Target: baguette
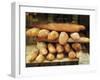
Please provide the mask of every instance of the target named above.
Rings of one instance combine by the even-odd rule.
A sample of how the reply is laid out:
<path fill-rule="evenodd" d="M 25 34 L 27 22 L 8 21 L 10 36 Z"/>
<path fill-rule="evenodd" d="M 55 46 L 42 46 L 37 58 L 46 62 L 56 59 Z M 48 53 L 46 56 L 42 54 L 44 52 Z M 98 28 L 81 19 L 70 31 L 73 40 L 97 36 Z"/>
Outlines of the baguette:
<path fill-rule="evenodd" d="M 72 47 L 75 51 L 80 51 L 81 49 L 81 44 L 79 43 L 74 43 L 73 42 Z"/>
<path fill-rule="evenodd" d="M 48 52 L 49 51 L 45 48 L 41 48 L 40 51 L 40 52 L 42 55 L 46 55 Z"/>
<path fill-rule="evenodd" d="M 32 37 L 36 37 L 38 34 L 40 29 L 38 28 L 31 28 L 32 29 L 28 29 L 26 32 L 26 36 Z"/>
<path fill-rule="evenodd" d="M 44 42 L 37 42 L 37 47 L 40 51 L 41 48 L 47 48 L 47 44 Z"/>
<path fill-rule="evenodd" d="M 49 31 L 45 29 L 43 29 L 38 32 L 38 36 L 41 40 L 42 37 L 42 39 L 46 39 L 49 33 Z"/>
<path fill-rule="evenodd" d="M 51 61 L 55 59 L 55 58 L 54 54 L 50 53 L 48 53 L 47 57 L 46 55 L 47 60 Z"/>
<path fill-rule="evenodd" d="M 59 33 L 55 31 L 51 31 L 48 35 L 48 40 L 55 40 L 59 37 Z"/>
<path fill-rule="evenodd" d="M 36 53 L 31 53 L 27 55 L 26 58 L 26 63 L 30 63 L 34 61 L 38 54 Z"/>
<path fill-rule="evenodd" d="M 68 39 L 68 42 L 76 42 L 85 43 L 89 43 L 90 39 L 87 37 L 80 37 L 80 39 L 76 41 L 71 38 Z"/>
<path fill-rule="evenodd" d="M 65 32 L 61 32 L 59 38 L 59 43 L 62 45 L 66 44 L 69 37 L 67 33 Z"/>
<path fill-rule="evenodd" d="M 56 57 L 57 57 L 58 60 L 60 60 L 64 58 L 64 53 L 58 53 Z"/>
<path fill-rule="evenodd" d="M 85 42 L 83 43 L 88 42 L 91 40 L 89 38 L 85 37 L 81 37 L 80 40 L 80 42 Z"/>
<path fill-rule="evenodd" d="M 60 53 L 64 51 L 64 49 L 62 45 L 58 44 L 56 44 L 56 49 L 58 53 Z"/>
<path fill-rule="evenodd" d="M 74 24 L 66 23 L 50 23 L 46 24 L 40 24 L 38 27 L 42 29 L 45 29 L 57 31 L 70 32 L 79 32 L 81 30 L 85 30 L 85 26 L 83 25 Z"/>
<path fill-rule="evenodd" d="M 48 45 L 48 49 L 50 53 L 56 53 L 56 50 L 53 44 L 49 43 Z"/>
<path fill-rule="evenodd" d="M 36 58 L 35 62 L 36 61 L 38 63 L 42 63 L 45 59 L 45 57 L 41 54 L 39 54 Z"/>
<path fill-rule="evenodd" d="M 69 53 L 68 52 L 72 49 L 71 48 L 69 44 L 65 44 L 64 46 L 65 52 Z"/>
<path fill-rule="evenodd" d="M 73 33 L 70 34 L 70 35 L 72 39 L 76 41 L 80 39 L 80 37 L 79 33 L 75 32 Z"/>
<path fill-rule="evenodd" d="M 70 51 L 68 54 L 68 58 L 71 59 L 75 59 L 76 57 L 76 53 L 74 51 Z"/>

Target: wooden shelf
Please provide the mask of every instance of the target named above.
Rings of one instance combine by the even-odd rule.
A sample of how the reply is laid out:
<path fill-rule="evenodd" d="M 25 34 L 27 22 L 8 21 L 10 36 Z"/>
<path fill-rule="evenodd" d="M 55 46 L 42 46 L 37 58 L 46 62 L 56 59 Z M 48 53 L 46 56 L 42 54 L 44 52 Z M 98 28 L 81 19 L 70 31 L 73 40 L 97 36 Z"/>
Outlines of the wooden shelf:
<path fill-rule="evenodd" d="M 32 62 L 34 63 L 26 63 L 26 67 L 33 67 L 46 66 L 57 66 L 70 65 L 78 65 L 79 63 L 79 59 L 78 58 L 74 59 L 65 58 L 61 60 L 54 59 L 56 60 L 50 61 L 45 60 L 44 62 L 40 63 Z"/>
<path fill-rule="evenodd" d="M 89 38 L 85 37 L 81 37 L 79 40 L 75 41 L 73 39 L 69 38 L 67 42 L 70 43 L 78 42 L 81 43 L 89 43 Z M 35 38 L 33 39 L 40 42 L 42 42 L 40 41 L 53 43 L 58 43 L 58 40 L 53 40 L 53 41 L 45 39 Z M 84 39 L 83 40 L 83 38 L 84 38 Z"/>

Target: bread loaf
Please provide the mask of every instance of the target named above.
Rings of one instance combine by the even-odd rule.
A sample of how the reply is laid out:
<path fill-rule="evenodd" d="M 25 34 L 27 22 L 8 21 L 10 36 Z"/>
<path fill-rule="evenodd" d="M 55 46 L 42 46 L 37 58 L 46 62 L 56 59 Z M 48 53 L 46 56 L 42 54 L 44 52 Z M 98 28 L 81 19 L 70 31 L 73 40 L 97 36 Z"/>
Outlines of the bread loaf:
<path fill-rule="evenodd" d="M 48 40 L 55 40 L 59 37 L 59 33 L 55 31 L 51 31 L 48 35 Z"/>
<path fill-rule="evenodd" d="M 64 53 L 58 53 L 56 57 L 57 57 L 58 60 L 60 60 L 64 58 Z"/>
<path fill-rule="evenodd" d="M 44 39 L 45 37 L 46 39 L 49 33 L 49 31 L 45 29 L 43 29 L 39 31 L 38 36 L 38 37 Z"/>
<path fill-rule="evenodd" d="M 50 43 L 48 45 L 48 49 L 50 53 L 56 53 L 56 50 L 54 45 Z"/>
<path fill-rule="evenodd" d="M 41 25 L 37 27 L 40 27 L 38 28 L 51 30 L 57 31 L 70 32 L 79 32 L 81 30 L 85 30 L 85 26 L 76 24 L 64 23 L 49 23 L 47 24 L 39 24 Z"/>
<path fill-rule="evenodd" d="M 59 38 L 59 43 L 62 45 L 66 44 L 69 37 L 67 33 L 63 32 L 61 32 Z"/>
<path fill-rule="evenodd" d="M 58 53 L 60 53 L 64 51 L 64 49 L 62 45 L 58 44 L 56 44 L 56 49 Z"/>
<path fill-rule="evenodd" d="M 26 57 L 26 63 L 30 63 L 34 61 L 38 54 L 36 53 L 29 53 Z"/>
<path fill-rule="evenodd" d="M 36 58 L 35 62 L 36 61 L 38 63 L 42 63 L 45 59 L 45 57 L 41 54 L 39 54 Z"/>
<path fill-rule="evenodd" d="M 51 61 L 55 59 L 55 58 L 54 54 L 50 53 L 48 53 L 47 57 L 46 55 L 47 60 Z"/>
<path fill-rule="evenodd" d="M 71 59 L 75 59 L 76 57 L 76 53 L 74 51 L 70 51 L 68 54 L 68 58 Z"/>
<path fill-rule="evenodd" d="M 75 41 L 80 39 L 80 37 L 79 33 L 75 32 L 73 33 L 70 34 L 70 35 L 73 40 L 75 40 Z"/>
<path fill-rule="evenodd" d="M 73 42 L 72 47 L 75 51 L 80 51 L 81 49 L 81 44 L 79 43 L 74 43 Z"/>
<path fill-rule="evenodd" d="M 72 49 L 71 48 L 69 44 L 65 44 L 64 46 L 65 52 L 69 53 L 68 52 Z"/>
<path fill-rule="evenodd" d="M 26 36 L 32 37 L 36 37 L 38 34 L 40 29 L 38 28 L 31 28 L 32 29 L 28 29 L 26 32 Z"/>
<path fill-rule="evenodd" d="M 45 48 L 41 48 L 40 51 L 40 52 L 42 55 L 46 55 L 48 52 L 49 51 Z"/>

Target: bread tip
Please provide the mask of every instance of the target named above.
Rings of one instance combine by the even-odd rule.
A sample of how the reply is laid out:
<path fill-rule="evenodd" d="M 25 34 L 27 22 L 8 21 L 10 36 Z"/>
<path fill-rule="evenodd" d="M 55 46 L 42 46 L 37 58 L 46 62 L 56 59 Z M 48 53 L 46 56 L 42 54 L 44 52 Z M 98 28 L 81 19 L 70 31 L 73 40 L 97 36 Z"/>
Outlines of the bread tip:
<path fill-rule="evenodd" d="M 80 25 L 81 30 L 85 30 L 87 28 L 83 25 Z"/>

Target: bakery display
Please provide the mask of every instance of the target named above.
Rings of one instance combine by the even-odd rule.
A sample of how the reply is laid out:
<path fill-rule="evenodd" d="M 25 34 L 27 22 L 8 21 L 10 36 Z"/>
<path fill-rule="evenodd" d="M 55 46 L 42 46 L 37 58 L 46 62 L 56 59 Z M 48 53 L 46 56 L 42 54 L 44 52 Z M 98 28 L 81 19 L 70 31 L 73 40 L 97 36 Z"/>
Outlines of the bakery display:
<path fill-rule="evenodd" d="M 84 36 L 85 37 L 81 37 L 79 33 L 78 32 L 74 32 L 72 31 L 72 33 L 67 33 L 67 31 L 63 32 L 64 30 L 62 30 L 63 27 L 60 29 L 63 31 L 59 32 L 57 31 L 59 30 L 55 27 L 57 25 L 55 23 L 51 24 L 47 24 L 50 25 L 54 26 L 54 28 L 52 26 L 51 28 L 49 30 L 47 26 L 47 28 L 43 28 L 43 29 L 39 27 L 37 28 L 33 28 L 26 31 L 26 35 L 30 37 L 33 37 L 36 42 L 35 48 L 33 48 L 33 53 L 29 54 L 26 58 L 27 58 L 27 63 L 33 63 L 31 62 L 35 63 L 33 62 L 42 63 L 46 61 L 44 60 L 50 61 L 54 61 L 56 59 L 61 60 L 65 58 L 66 58 L 66 55 L 64 54 L 68 54 L 67 57 L 67 58 L 72 59 L 73 59 L 77 58 L 76 53 L 80 51 L 81 51 L 82 48 L 81 43 L 89 43 L 89 38 Z M 79 27 L 79 25 L 73 24 L 67 24 L 67 26 L 70 25 L 73 27 Z M 62 24 L 58 24 L 58 29 L 60 27 L 59 26 Z M 86 28 L 83 26 L 81 26 L 85 28 L 80 29 L 83 30 Z M 55 28 L 57 30 L 55 32 L 54 30 Z M 51 30 L 52 27 L 54 29 L 52 30 L 52 28 Z M 68 44 L 71 43 L 73 44 Z M 69 31 L 70 32 L 72 30 Z"/>
<path fill-rule="evenodd" d="M 26 58 L 26 65 L 28 64 L 30 67 L 31 63 L 34 67 L 35 65 L 37 66 L 60 65 L 70 64 L 71 65 L 75 63 L 75 64 L 79 64 L 80 57 L 78 53 L 85 53 L 86 50 L 89 55 L 89 45 L 90 41 L 89 30 L 89 26 L 87 26 L 83 24 L 79 23 L 79 21 L 76 22 L 78 23 L 73 23 L 73 21 L 68 23 L 66 20 L 60 21 L 63 18 L 60 18 L 57 22 L 55 19 L 51 20 L 49 20 L 50 22 L 45 21 L 45 19 L 49 19 L 47 18 L 49 17 L 43 17 L 44 15 L 41 16 L 44 18 L 44 19 L 43 23 L 42 21 L 36 23 L 36 22 L 31 25 L 33 26 L 28 27 L 27 25 L 26 34 L 26 39 L 29 40 L 30 38 L 34 41 L 30 44 L 27 44 L 26 42 L 26 47 L 32 45 L 32 51 L 27 51 Z M 47 14 L 46 16 L 48 16 Z M 50 19 L 52 19 L 51 17 Z M 66 17 L 65 19 L 67 19 Z"/>

